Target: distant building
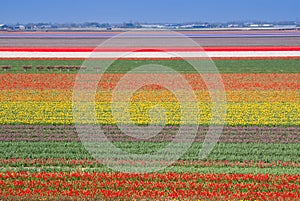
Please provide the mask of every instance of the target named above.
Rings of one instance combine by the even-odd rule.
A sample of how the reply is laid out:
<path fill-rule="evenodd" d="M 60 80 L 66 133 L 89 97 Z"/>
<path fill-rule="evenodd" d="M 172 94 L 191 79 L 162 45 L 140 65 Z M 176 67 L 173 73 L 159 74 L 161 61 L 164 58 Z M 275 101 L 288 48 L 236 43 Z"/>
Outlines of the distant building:
<path fill-rule="evenodd" d="M 10 27 L 4 24 L 0 24 L 0 30 L 8 30 L 9 28 Z"/>
<path fill-rule="evenodd" d="M 265 23 L 266 24 L 251 24 L 248 26 L 246 26 L 254 29 L 265 29 L 274 28 L 274 25 L 273 24 L 269 24 Z"/>
<path fill-rule="evenodd" d="M 228 24 L 228 26 L 226 27 L 231 28 L 237 28 L 241 26 L 238 24 Z"/>
<path fill-rule="evenodd" d="M 262 24 L 262 27 L 274 27 L 274 25 L 272 24 Z"/>
<path fill-rule="evenodd" d="M 25 30 L 25 26 L 23 25 L 18 25 L 13 28 L 16 30 Z"/>
<path fill-rule="evenodd" d="M 248 27 L 255 28 L 260 27 L 260 25 L 258 24 L 250 24 L 250 26 Z"/>
<path fill-rule="evenodd" d="M 157 29 L 165 28 L 165 26 L 158 24 L 141 24 L 141 27 L 144 28 L 159 28 Z"/>
<path fill-rule="evenodd" d="M 200 28 L 208 28 L 211 26 L 207 23 L 203 23 L 205 24 L 194 24 L 192 28 L 197 28 L 195 29 Z"/>
<path fill-rule="evenodd" d="M 277 25 L 273 27 L 277 28 L 275 29 L 284 30 L 293 30 L 297 28 L 297 25 Z"/>

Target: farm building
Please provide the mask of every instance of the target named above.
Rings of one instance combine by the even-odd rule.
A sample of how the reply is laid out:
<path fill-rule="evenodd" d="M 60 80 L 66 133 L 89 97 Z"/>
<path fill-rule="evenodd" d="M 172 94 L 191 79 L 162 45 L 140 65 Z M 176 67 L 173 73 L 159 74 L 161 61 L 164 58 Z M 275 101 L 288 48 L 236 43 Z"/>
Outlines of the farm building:
<path fill-rule="evenodd" d="M 4 24 L 0 24 L 0 30 L 5 30 L 9 29 L 9 26 L 8 26 Z"/>

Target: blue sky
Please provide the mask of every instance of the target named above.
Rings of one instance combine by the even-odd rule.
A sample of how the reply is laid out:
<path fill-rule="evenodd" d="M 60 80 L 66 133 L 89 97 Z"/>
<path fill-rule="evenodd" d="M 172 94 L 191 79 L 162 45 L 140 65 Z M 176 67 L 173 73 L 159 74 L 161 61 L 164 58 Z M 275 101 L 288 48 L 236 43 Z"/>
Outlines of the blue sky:
<path fill-rule="evenodd" d="M 204 0 L 112 0 L 44 0 L 2 0 L 0 3 L 1 10 L 0 15 L 0 23 L 8 23 L 45 22 L 85 22 L 90 21 L 115 23 L 132 21 L 145 22 L 185 22 L 196 21 L 223 22 L 235 20 L 264 20 L 268 21 L 287 20 L 296 20 L 300 15 L 300 0 Z"/>

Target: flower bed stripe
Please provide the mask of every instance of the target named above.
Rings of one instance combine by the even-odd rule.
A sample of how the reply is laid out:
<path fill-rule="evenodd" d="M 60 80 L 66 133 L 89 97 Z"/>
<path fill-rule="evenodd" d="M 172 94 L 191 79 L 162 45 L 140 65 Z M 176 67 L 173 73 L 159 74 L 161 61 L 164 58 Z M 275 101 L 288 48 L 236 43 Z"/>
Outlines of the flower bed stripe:
<path fill-rule="evenodd" d="M 292 125 L 296 126 L 300 126 L 300 120 L 299 116 L 300 110 L 300 102 L 271 102 L 253 103 L 241 102 L 235 103 L 229 102 L 226 104 L 227 110 L 227 115 L 225 120 L 225 124 L 233 126 L 238 125 L 272 125 L 277 126 L 281 125 L 288 126 Z M 0 102 L 1 113 L 0 118 L 0 124 L 50 124 L 61 125 L 65 124 L 69 125 L 74 124 L 72 109 L 73 102 L 34 102 L 28 101 L 26 102 Z M 117 120 L 112 116 L 111 109 L 111 102 L 97 102 L 95 105 L 97 122 L 92 121 L 89 115 L 93 115 L 82 109 L 82 116 L 86 117 L 78 121 L 77 123 L 85 124 L 96 123 L 108 125 L 118 123 L 148 125 L 151 121 L 148 115 L 148 110 L 159 103 L 155 102 L 136 102 L 132 105 L 130 105 L 131 119 L 124 119 L 122 118 Z M 182 116 L 179 102 L 162 102 L 158 104 L 165 109 L 167 117 L 166 124 L 171 125 L 183 125 L 187 122 L 182 122 L 181 118 Z M 207 102 L 201 102 L 198 104 L 201 117 L 197 123 L 205 125 L 212 124 L 221 124 L 218 120 L 211 122 L 211 103 Z M 117 109 L 121 112 L 115 115 L 122 115 L 121 111 L 124 109 L 122 103 L 120 103 Z"/>
<path fill-rule="evenodd" d="M 230 52 L 249 51 L 300 51 L 300 46 L 239 46 L 233 47 L 235 46 L 227 47 L 168 47 L 153 47 L 148 47 L 132 48 L 112 47 L 114 48 L 106 47 L 0 47 L 0 52 L 94 52 L 92 51 L 99 52 L 136 52 L 134 51 L 143 52 L 199 52 L 203 51 L 216 52 L 226 51 Z"/>
<path fill-rule="evenodd" d="M 300 143 L 223 143 L 219 142 L 214 148 L 214 150 L 207 156 L 206 160 L 214 160 L 212 161 L 226 160 L 235 162 L 238 161 L 255 161 L 274 162 L 279 161 L 300 163 L 300 158 L 297 151 L 300 147 Z M 92 156 L 81 142 L 59 142 L 49 141 L 45 142 L 17 141 L 0 141 L 0 147 L 2 151 L 0 153 L 0 158 L 5 159 L 14 158 L 47 159 L 52 158 L 79 159 L 88 159 L 95 160 L 95 157 Z M 162 149 L 170 143 L 166 142 L 106 142 L 96 142 L 94 140 L 89 143 L 99 151 L 105 152 L 105 147 L 111 143 L 125 151 L 138 154 L 152 153 Z M 132 161 L 133 159 L 125 155 L 119 155 L 112 158 L 103 158 L 108 160 L 106 164 L 115 165 L 113 164 L 125 165 L 129 168 L 133 166 L 135 162 L 140 167 L 145 166 L 148 162 L 152 163 L 156 161 L 147 161 L 147 159 Z M 191 143 L 189 150 L 180 157 L 181 160 L 198 161 L 202 143 Z M 191 172 L 201 172 L 201 169 L 182 166 L 172 170 L 172 167 L 168 168 L 168 171 L 176 171 L 185 170 Z M 283 168 L 278 168 L 272 173 L 283 174 L 289 171 Z M 165 159 L 159 157 L 154 165 L 158 165 L 161 160 L 165 165 Z M 188 145 L 183 142 L 178 142 L 178 147 L 185 146 Z M 9 170 L 9 166 L 0 168 L 1 171 Z M 230 168 L 225 171 L 227 172 L 231 172 L 235 169 Z M 299 173 L 299 168 L 294 170 L 293 173 Z M 247 171 L 250 172 L 256 172 L 255 168 Z M 108 166 L 106 169 L 102 167 L 102 171 L 108 171 Z M 210 171 L 217 172 L 223 172 L 216 169 Z M 128 163 L 122 163 L 122 160 L 128 161 Z M 115 153 L 114 150 L 110 150 L 110 153 Z M 39 170 L 33 166 L 31 167 L 35 170 Z M 165 154 L 173 154 L 172 151 Z M 97 158 L 102 159 L 99 155 Z"/>
<path fill-rule="evenodd" d="M 74 47 L 21 47 L 0 47 L 0 59 L 25 59 L 30 58 L 35 60 L 38 59 L 67 59 L 65 60 L 80 59 L 111 59 L 120 58 L 129 60 L 136 59 L 153 59 L 157 60 L 170 59 L 178 60 L 183 59 L 180 57 L 189 58 L 211 58 L 215 60 L 220 59 L 252 59 L 256 58 L 260 59 L 267 58 L 280 59 L 278 58 L 299 59 L 300 57 L 300 46 L 281 46 L 277 47 L 222 47 L 186 48 L 179 47 L 175 48 L 157 47 L 129 48 L 110 48 Z M 207 54 L 202 54 L 204 50 Z M 127 55 L 123 56 L 125 52 Z M 175 56 L 179 54 L 181 56 Z"/>
<path fill-rule="evenodd" d="M 98 75 L 88 74 L 76 75 L 78 74 L 0 74 L 0 90 L 42 90 L 53 89 L 60 90 L 64 89 L 73 90 L 76 79 L 84 79 L 87 83 L 83 82 L 84 89 L 87 90 L 98 86 L 100 89 L 105 91 L 114 89 L 117 84 L 124 75 L 125 74 L 107 74 L 103 75 L 100 82 L 98 82 Z M 226 90 L 276 90 L 280 91 L 289 90 L 300 90 L 299 73 L 295 73 L 293 74 L 221 74 L 222 79 Z M 208 74 L 199 75 L 197 74 L 181 74 L 188 82 L 191 86 L 193 90 L 207 90 L 207 87 L 201 76 L 209 77 L 212 75 Z M 148 74 L 128 74 L 129 79 L 131 75 L 133 81 L 138 77 L 145 78 Z M 174 83 L 172 89 L 176 90 L 180 90 L 181 86 Z M 159 78 L 164 79 L 165 74 L 157 74 Z M 149 90 L 157 90 L 162 88 L 157 87 L 151 88 L 150 86 Z M 129 88 L 135 83 L 131 83 Z M 214 89 L 213 83 L 210 83 Z"/>
<path fill-rule="evenodd" d="M 300 143 L 300 127 L 284 127 L 280 126 L 276 127 L 258 126 L 225 126 L 221 135 L 218 141 L 224 143 Z M 81 140 L 76 130 L 76 126 L 69 126 L 65 125 L 57 126 L 21 125 L 0 125 L 0 141 L 43 141 L 72 142 L 80 142 Z M 145 140 L 140 140 L 126 135 L 116 126 L 109 125 L 105 126 L 99 126 L 95 127 L 89 126 L 78 126 L 77 128 L 83 129 L 90 132 L 90 139 L 96 139 L 101 140 L 99 137 L 93 134 L 93 129 L 102 129 L 108 140 L 115 142 L 134 142 L 138 141 L 153 142 L 169 142 L 173 140 L 178 131 L 179 126 L 152 126 L 156 129 L 158 127 L 162 130 L 159 134 L 152 138 Z M 198 131 L 195 138 L 195 142 L 203 142 L 208 130 L 209 126 L 199 126 Z M 220 127 L 213 126 L 209 128 L 213 130 Z M 127 126 L 129 130 L 130 128 L 134 129 L 134 126 Z M 181 140 L 185 142 L 185 139 Z"/>
<path fill-rule="evenodd" d="M 260 90 L 251 91 L 241 90 L 237 91 L 225 90 L 226 96 L 226 101 L 229 102 L 300 102 L 300 90 L 273 91 L 258 91 Z M 62 90 L 22 90 L 0 90 L 0 101 L 29 101 L 56 102 L 60 101 L 61 102 L 72 101 L 73 95 L 73 91 L 68 89 Z M 150 90 L 145 88 L 138 91 L 131 97 L 131 101 L 139 101 L 162 102 L 176 102 L 178 101 L 174 95 L 169 91 L 160 89 L 154 90 Z M 108 102 L 112 100 L 112 91 L 98 91 L 95 96 L 95 102 Z M 197 90 L 199 91 L 194 91 L 194 93 L 200 102 L 210 102 L 211 98 L 209 92 L 210 91 L 201 91 Z M 86 97 L 82 98 L 85 100 L 91 95 L 92 91 L 86 91 Z M 177 90 L 172 92 L 178 94 L 183 93 Z M 125 95 L 131 92 L 123 91 L 124 95 Z M 89 101 L 93 101 L 91 98 Z"/>
<path fill-rule="evenodd" d="M 160 199 L 164 200 L 177 198 L 202 199 L 220 199 L 225 200 L 236 199 L 234 200 L 244 199 L 275 200 L 273 199 L 295 200 L 299 199 L 300 195 L 299 191 L 300 187 L 299 180 L 300 175 L 245 174 L 211 174 L 189 173 L 164 173 L 142 174 L 112 173 L 85 173 L 81 172 L 65 173 L 64 172 L 54 173 L 40 172 L 42 173 L 17 172 L 6 172 L 0 174 L 1 187 L 0 196 L 39 196 L 42 198 L 45 196 L 60 196 L 88 198 L 103 198 L 152 199 Z"/>
<path fill-rule="evenodd" d="M 108 58 L 110 57 L 104 58 L 87 58 L 89 59 L 82 57 L 70 58 L 64 57 L 60 58 L 48 57 L 0 57 L 0 60 L 7 60 L 16 61 L 20 60 L 41 61 L 46 60 L 50 61 L 54 60 L 69 61 L 76 61 L 95 60 L 103 61 L 107 60 L 114 60 L 117 58 Z M 202 58 L 203 60 L 207 60 L 207 59 L 215 61 L 222 60 L 291 60 L 300 59 L 300 56 L 258 56 L 252 57 L 254 56 L 234 57 L 221 57 L 220 56 L 216 57 Z M 165 58 L 159 58 L 161 57 L 153 58 L 149 58 L 144 57 L 136 58 L 131 57 L 133 58 L 127 57 L 129 58 L 118 58 L 118 60 L 123 61 L 139 61 L 139 60 L 143 61 L 147 60 L 156 61 L 164 60 L 171 61 L 181 61 L 184 59 L 179 57 Z M 190 57 L 189 60 L 200 60 L 202 59 L 198 57 L 196 58 Z"/>
<path fill-rule="evenodd" d="M 38 167 L 79 167 L 81 166 L 85 168 L 90 168 L 103 167 L 103 164 L 110 162 L 108 161 L 97 160 L 89 159 L 76 159 L 54 158 L 39 158 L 35 159 L 27 158 L 13 158 L 9 159 L 0 159 L 0 163 L 1 167 L 28 167 L 26 168 L 34 167 L 38 170 Z M 300 168 L 300 162 L 282 161 L 265 162 L 263 161 L 247 161 L 249 160 L 242 161 L 214 160 L 207 160 L 203 161 L 199 160 L 176 160 L 171 166 L 177 167 L 180 166 L 189 167 L 187 166 L 202 167 L 244 167 L 242 168 L 251 167 L 263 168 L 282 167 L 287 167 Z M 134 164 L 139 163 L 143 165 L 144 161 L 123 160 L 122 163 L 129 165 L 130 164 Z M 153 164 L 162 163 L 168 163 L 168 161 L 163 161 L 153 161 Z"/>
<path fill-rule="evenodd" d="M 0 51 L 0 58 L 4 59 L 9 58 L 14 58 L 18 59 L 25 58 L 50 58 L 54 59 L 58 58 L 71 59 L 77 58 L 84 59 L 116 59 L 120 58 L 131 59 L 133 60 L 137 58 L 140 59 L 178 59 L 182 58 L 186 59 L 193 58 L 191 59 L 204 58 L 233 58 L 266 57 L 273 57 L 277 58 L 286 57 L 300 58 L 300 51 L 240 51 L 236 52 L 230 51 L 208 51 L 204 53 L 202 52 L 125 52 L 93 52 L 91 55 L 91 52 L 26 52 L 4 51 Z"/>

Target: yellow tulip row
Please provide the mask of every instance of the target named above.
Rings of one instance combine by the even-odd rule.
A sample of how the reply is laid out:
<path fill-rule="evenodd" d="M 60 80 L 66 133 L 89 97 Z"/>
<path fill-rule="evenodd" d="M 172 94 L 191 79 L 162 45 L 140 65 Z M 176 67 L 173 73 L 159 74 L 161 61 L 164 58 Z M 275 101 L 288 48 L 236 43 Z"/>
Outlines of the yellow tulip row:
<path fill-rule="evenodd" d="M 162 119 L 166 118 L 165 124 L 182 124 L 194 122 L 191 120 L 186 121 L 185 117 L 192 118 L 193 114 L 199 115 L 200 119 L 196 119 L 198 123 L 203 124 L 217 123 L 222 123 L 218 118 L 211 123 L 212 111 L 212 103 L 206 102 L 199 102 L 198 114 L 194 104 L 190 103 L 181 104 L 178 102 L 131 102 L 127 110 L 125 110 L 126 106 L 124 103 L 96 102 L 95 106 L 96 110 L 97 122 L 93 122 L 92 118 L 95 112 L 85 110 L 86 106 L 84 102 L 76 108 L 78 112 L 76 117 L 86 117 L 78 121 L 81 123 L 89 123 L 112 124 L 118 123 L 131 124 L 145 124 L 162 122 Z M 227 112 L 225 124 L 232 125 L 300 125 L 300 102 L 264 102 L 260 103 L 246 102 L 240 102 L 236 103 L 228 102 L 226 105 Z M 74 122 L 72 107 L 72 102 L 45 102 L 29 101 L 17 102 L 7 101 L 9 102 L 2 101 L 0 104 L 0 124 L 73 124 Z M 125 114 L 130 114 L 128 119 Z M 111 110 L 113 104 L 113 114 Z M 154 119 L 150 118 L 151 114 Z"/>
<path fill-rule="evenodd" d="M 227 102 L 300 102 L 300 91 L 225 91 Z M 47 90 L 43 91 L 39 90 L 0 90 L 0 101 L 56 101 L 65 102 L 72 101 L 73 91 L 71 90 Z M 133 101 L 168 102 L 172 102 L 177 101 L 175 94 L 180 96 L 184 94 L 182 91 L 176 91 L 172 92 L 165 90 L 155 90 L 151 91 L 139 90 L 134 93 L 131 99 Z M 99 102 L 111 102 L 113 93 L 109 91 L 98 91 L 95 96 L 95 101 Z M 211 101 L 209 91 L 193 91 L 199 102 L 207 102 Z M 83 99 L 90 97 L 93 92 L 91 91 L 85 91 L 82 95 Z M 125 96 L 131 93 L 126 91 L 121 91 Z M 89 101 L 94 101 L 94 100 L 86 100 Z"/>

